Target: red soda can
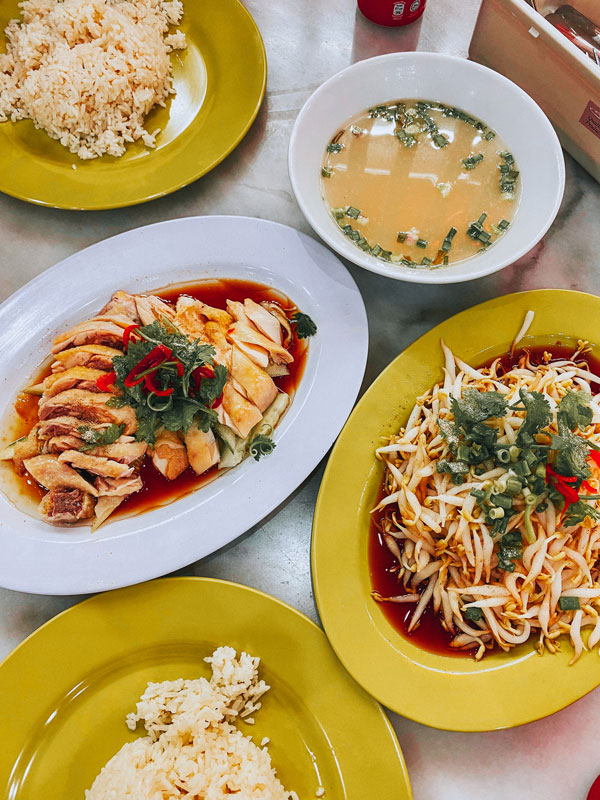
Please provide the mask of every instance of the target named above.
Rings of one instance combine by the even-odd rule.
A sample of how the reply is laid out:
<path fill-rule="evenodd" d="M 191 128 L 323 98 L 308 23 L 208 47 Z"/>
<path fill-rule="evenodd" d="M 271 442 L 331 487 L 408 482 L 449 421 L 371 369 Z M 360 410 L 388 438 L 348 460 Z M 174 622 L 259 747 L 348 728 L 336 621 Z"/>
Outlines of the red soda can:
<path fill-rule="evenodd" d="M 407 25 L 417 20 L 422 15 L 426 5 L 427 0 L 358 0 L 358 8 L 368 19 L 377 24 L 390 27 Z"/>

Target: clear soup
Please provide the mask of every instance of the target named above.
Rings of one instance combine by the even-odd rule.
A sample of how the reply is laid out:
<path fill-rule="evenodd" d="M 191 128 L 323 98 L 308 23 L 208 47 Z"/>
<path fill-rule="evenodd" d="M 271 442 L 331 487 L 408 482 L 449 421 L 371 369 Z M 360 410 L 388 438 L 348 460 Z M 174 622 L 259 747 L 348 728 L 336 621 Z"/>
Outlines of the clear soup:
<path fill-rule="evenodd" d="M 518 207 L 520 188 L 518 168 L 501 138 L 484 123 L 464 112 L 432 101 L 403 100 L 369 109 L 352 118 L 327 146 L 321 168 L 322 193 L 325 201 L 343 232 L 360 248 L 379 258 L 415 268 L 432 268 L 467 259 L 488 248 L 508 230 Z"/>

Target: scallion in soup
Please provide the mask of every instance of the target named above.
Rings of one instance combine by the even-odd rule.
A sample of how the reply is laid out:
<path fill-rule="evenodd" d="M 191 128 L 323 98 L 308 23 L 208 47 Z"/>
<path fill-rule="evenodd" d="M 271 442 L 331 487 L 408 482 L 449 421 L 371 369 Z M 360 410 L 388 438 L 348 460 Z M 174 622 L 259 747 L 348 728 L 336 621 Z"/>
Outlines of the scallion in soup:
<path fill-rule="evenodd" d="M 490 247 L 509 229 L 518 205 L 520 190 L 519 171 L 513 156 L 496 132 L 464 111 L 432 101 L 404 100 L 378 106 L 353 117 L 327 144 L 321 168 L 321 178 L 323 197 L 342 232 L 359 248 L 378 258 L 414 268 L 433 268 L 465 260 Z"/>

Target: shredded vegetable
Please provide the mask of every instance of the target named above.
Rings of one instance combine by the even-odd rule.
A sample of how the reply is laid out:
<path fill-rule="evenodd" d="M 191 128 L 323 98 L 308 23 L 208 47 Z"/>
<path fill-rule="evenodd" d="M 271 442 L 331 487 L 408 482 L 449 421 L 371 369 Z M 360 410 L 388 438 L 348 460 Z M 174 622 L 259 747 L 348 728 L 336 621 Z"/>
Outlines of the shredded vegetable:
<path fill-rule="evenodd" d="M 581 342 L 571 357 L 554 360 L 549 352 L 538 366 L 526 351 L 507 372 L 498 358 L 490 366 L 477 370 L 460 360 L 442 343 L 445 359 L 444 380 L 418 399 L 404 428 L 377 450 L 377 457 L 385 462 L 384 497 L 374 510 L 382 539 L 397 562 L 398 592 L 389 598 L 373 592 L 375 602 L 415 603 L 408 631 L 416 629 L 429 601 L 456 648 L 474 650 L 477 660 L 496 645 L 506 651 L 533 638 L 538 652 L 559 650 L 561 635 L 567 634 L 574 648 L 572 664 L 586 648 L 593 649 L 600 643 L 600 408 L 599 382 L 581 358 L 587 345 Z M 518 338 L 523 336 L 533 317 L 530 311 Z M 591 629 L 586 643 L 582 632 Z"/>

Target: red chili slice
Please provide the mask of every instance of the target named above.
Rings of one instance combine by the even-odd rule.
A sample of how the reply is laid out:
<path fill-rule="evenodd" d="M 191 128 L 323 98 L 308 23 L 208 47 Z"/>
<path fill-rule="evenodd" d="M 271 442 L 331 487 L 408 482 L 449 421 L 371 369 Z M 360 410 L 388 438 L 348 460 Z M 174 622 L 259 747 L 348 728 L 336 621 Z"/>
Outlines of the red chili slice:
<path fill-rule="evenodd" d="M 201 378 L 214 378 L 215 374 L 214 368 L 210 365 L 204 365 L 197 368 L 193 371 L 192 376 L 197 384 L 199 383 Z"/>
<path fill-rule="evenodd" d="M 593 450 L 590 450 L 589 458 L 591 458 L 594 463 L 599 467 L 600 467 L 600 452 L 597 451 L 592 449 Z"/>
<path fill-rule="evenodd" d="M 137 324 L 132 324 L 124 329 L 122 340 L 123 339 L 124 348 L 127 349 L 129 342 L 135 331 L 139 331 L 141 327 Z M 141 338 L 141 337 L 138 332 L 138 337 Z"/>
<path fill-rule="evenodd" d="M 593 783 L 587 796 L 587 800 L 600 800 L 600 774 Z"/>
<path fill-rule="evenodd" d="M 222 404 L 223 399 L 223 395 L 222 394 L 214 400 L 211 406 L 212 410 L 218 407 Z"/>
<path fill-rule="evenodd" d="M 155 379 L 156 376 L 154 372 L 145 375 L 145 387 L 149 392 L 153 392 L 156 396 L 161 397 L 165 397 L 171 395 L 174 391 L 173 387 L 169 387 L 162 389 L 156 384 Z"/>
<path fill-rule="evenodd" d="M 141 383 L 144 377 L 139 377 L 140 373 L 144 372 L 152 367 L 158 367 L 164 361 L 171 357 L 173 351 L 161 344 L 155 347 L 143 358 L 138 363 L 127 376 L 124 382 L 127 387 L 131 387 Z"/>
<path fill-rule="evenodd" d="M 104 374 L 97 379 L 96 385 L 99 390 L 103 392 L 109 391 L 110 388 L 114 383 L 116 379 L 116 373 L 113 371 Z"/>

